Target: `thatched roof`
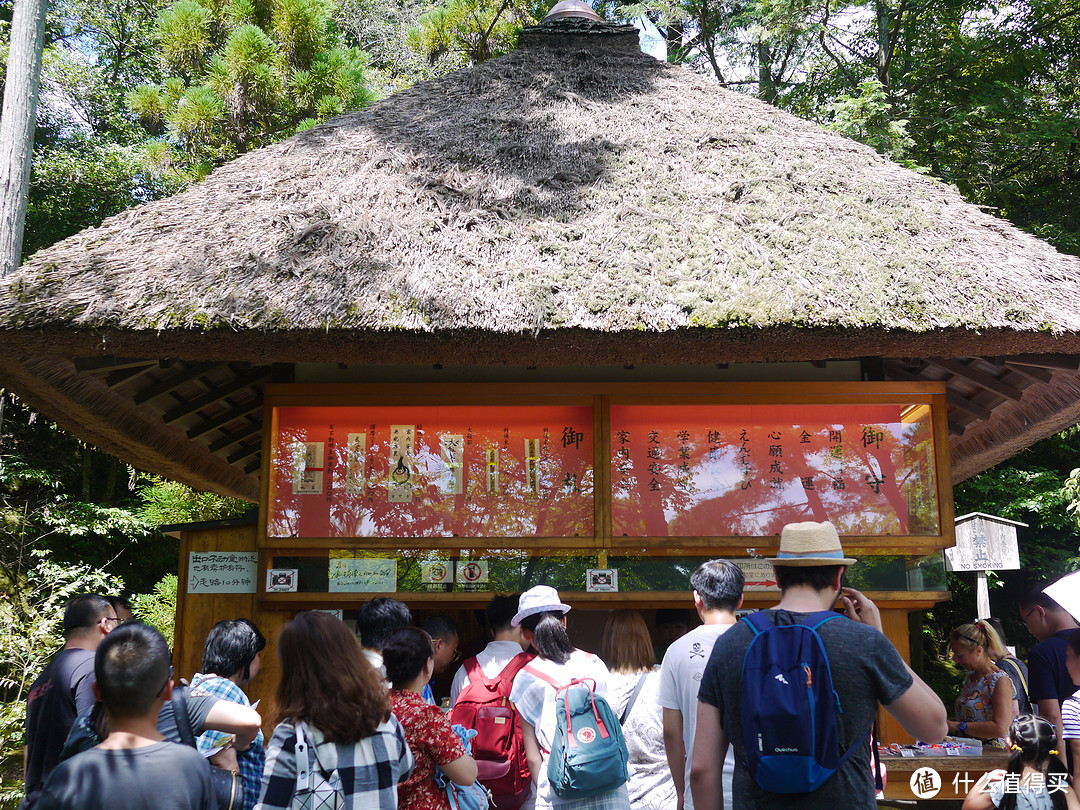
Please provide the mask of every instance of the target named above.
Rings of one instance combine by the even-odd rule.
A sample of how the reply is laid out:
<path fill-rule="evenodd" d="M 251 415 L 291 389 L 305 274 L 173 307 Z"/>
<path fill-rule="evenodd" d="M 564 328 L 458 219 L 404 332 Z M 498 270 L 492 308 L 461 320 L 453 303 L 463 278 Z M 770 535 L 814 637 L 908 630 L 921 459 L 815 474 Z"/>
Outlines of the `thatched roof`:
<path fill-rule="evenodd" d="M 31 358 L 74 358 L 98 355 L 267 364 L 300 362 L 567 365 L 710 363 L 864 357 L 963 357 L 1080 352 L 1080 262 L 963 201 L 953 188 L 889 162 L 874 151 L 690 72 L 641 55 L 628 36 L 597 37 L 599 48 L 573 32 L 548 40 L 533 30 L 514 54 L 411 88 L 361 112 L 345 115 L 274 146 L 240 157 L 181 195 L 141 206 L 35 254 L 16 274 L 0 282 L 0 371 L 18 371 L 37 403 L 47 406 L 58 386 L 25 369 Z M 103 414 L 113 411 L 82 390 L 64 401 Z M 1027 426 L 1009 436 L 1037 439 Z"/>

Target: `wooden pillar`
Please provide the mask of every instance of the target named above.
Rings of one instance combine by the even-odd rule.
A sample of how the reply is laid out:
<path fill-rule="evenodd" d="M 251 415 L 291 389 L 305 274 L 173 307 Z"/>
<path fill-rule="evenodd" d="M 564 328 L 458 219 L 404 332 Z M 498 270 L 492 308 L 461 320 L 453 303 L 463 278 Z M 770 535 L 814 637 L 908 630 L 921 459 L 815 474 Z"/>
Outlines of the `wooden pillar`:
<path fill-rule="evenodd" d="M 883 632 L 896 647 L 904 661 L 911 664 L 908 609 L 880 608 Z M 886 710 L 879 709 L 878 730 L 879 738 L 882 743 L 910 743 L 914 740 Z"/>

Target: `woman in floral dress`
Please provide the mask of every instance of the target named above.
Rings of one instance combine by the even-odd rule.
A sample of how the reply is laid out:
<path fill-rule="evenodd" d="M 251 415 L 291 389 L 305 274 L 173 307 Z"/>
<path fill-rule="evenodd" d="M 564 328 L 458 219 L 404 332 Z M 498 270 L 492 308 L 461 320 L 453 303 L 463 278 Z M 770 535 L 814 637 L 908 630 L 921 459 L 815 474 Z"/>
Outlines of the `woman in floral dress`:
<path fill-rule="evenodd" d="M 968 671 L 960 695 L 956 702 L 956 719 L 948 722 L 950 734 L 977 738 L 996 747 L 1007 748 L 1006 738 L 1010 724 L 1013 720 L 1014 692 L 1012 681 L 1004 671 L 997 666 L 995 659 L 1003 657 L 1006 653 L 998 635 L 990 624 L 982 619 L 973 624 L 963 624 L 950 634 L 950 645 L 954 659 Z"/>
<path fill-rule="evenodd" d="M 445 792 L 436 785 L 434 777 L 436 765 L 455 783 L 469 785 L 476 780 L 478 771 L 475 761 L 467 754 L 459 737 L 453 732 L 448 718 L 440 708 L 427 703 L 422 694 L 434 670 L 434 650 L 430 637 L 420 628 L 407 627 L 394 634 L 383 650 L 383 663 L 391 685 L 390 698 L 393 713 L 405 730 L 406 739 L 415 759 L 415 768 L 410 778 L 399 786 L 397 806 L 403 810 L 449 810 L 450 804 Z"/>

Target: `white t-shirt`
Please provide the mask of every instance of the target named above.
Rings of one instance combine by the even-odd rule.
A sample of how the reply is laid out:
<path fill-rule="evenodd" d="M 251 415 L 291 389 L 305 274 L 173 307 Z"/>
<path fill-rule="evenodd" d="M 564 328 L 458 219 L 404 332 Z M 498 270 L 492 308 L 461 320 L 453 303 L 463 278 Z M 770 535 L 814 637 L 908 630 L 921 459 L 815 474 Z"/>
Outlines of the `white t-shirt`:
<path fill-rule="evenodd" d="M 734 625 L 726 624 L 705 624 L 692 630 L 672 643 L 667 649 L 661 667 L 658 701 L 662 708 L 677 710 L 682 713 L 684 746 L 686 753 L 686 763 L 684 777 L 684 810 L 694 810 L 690 786 L 690 773 L 698 705 L 698 694 L 701 678 L 716 641 L 720 636 Z M 734 779 L 734 763 L 733 746 L 729 746 L 723 769 L 723 778 L 725 807 L 733 807 L 731 791 Z"/>
<path fill-rule="evenodd" d="M 521 646 L 517 642 L 504 640 L 495 640 L 488 643 L 484 650 L 477 654 L 478 665 L 486 678 L 495 678 L 512 659 L 523 651 Z M 463 664 L 457 671 L 452 682 L 450 693 L 451 705 L 455 704 L 459 693 L 471 682 Z"/>
<path fill-rule="evenodd" d="M 550 753 L 556 729 L 555 705 L 557 692 L 550 684 L 534 675 L 525 668 L 515 678 L 510 698 L 524 720 L 533 726 L 542 751 Z M 595 693 L 607 697 L 609 672 L 602 660 L 594 654 L 575 649 L 567 663 L 559 664 L 540 658 L 534 659 L 529 666 L 542 672 L 558 683 L 566 685 L 574 678 L 591 678 L 595 680 Z M 548 754 L 545 753 L 537 782 L 536 805 L 537 810 L 602 807 L 606 810 L 630 810 L 626 784 L 611 792 L 574 800 L 563 800 L 557 796 L 548 781 Z"/>
<path fill-rule="evenodd" d="M 1063 739 L 1080 739 L 1080 691 L 1078 691 L 1063 702 L 1061 708 L 1061 714 L 1063 726 Z"/>

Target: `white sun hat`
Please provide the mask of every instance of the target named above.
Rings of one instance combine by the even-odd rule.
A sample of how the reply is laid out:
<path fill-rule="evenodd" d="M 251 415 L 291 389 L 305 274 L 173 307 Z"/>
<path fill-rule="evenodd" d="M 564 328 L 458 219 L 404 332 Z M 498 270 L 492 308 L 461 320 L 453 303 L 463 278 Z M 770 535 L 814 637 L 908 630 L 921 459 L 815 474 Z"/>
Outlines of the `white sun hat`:
<path fill-rule="evenodd" d="M 543 585 L 538 585 L 523 593 L 519 599 L 519 609 L 511 621 L 512 626 L 516 627 L 520 625 L 523 619 L 539 613 L 552 612 L 560 612 L 564 614 L 572 608 L 568 605 L 561 602 L 558 591 L 554 587 Z"/>
<path fill-rule="evenodd" d="M 854 565 L 858 560 L 845 557 L 837 530 L 831 522 L 801 522 L 785 525 L 782 530 L 779 550 L 777 556 L 772 561 L 774 566 L 805 566 Z"/>

